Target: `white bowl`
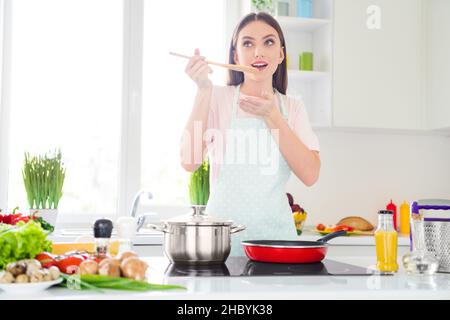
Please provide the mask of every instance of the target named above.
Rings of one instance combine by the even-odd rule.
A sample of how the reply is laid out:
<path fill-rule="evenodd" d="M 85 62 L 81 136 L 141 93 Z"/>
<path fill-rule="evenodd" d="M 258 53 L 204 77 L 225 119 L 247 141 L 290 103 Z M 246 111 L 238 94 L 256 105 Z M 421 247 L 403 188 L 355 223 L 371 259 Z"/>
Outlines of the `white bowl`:
<path fill-rule="evenodd" d="M 49 288 L 54 285 L 61 283 L 64 279 L 61 277 L 55 280 L 39 282 L 27 283 L 7 283 L 9 284 L 1 283 L 0 288 L 7 293 L 12 294 L 26 294 L 40 292 L 45 290 Z"/>

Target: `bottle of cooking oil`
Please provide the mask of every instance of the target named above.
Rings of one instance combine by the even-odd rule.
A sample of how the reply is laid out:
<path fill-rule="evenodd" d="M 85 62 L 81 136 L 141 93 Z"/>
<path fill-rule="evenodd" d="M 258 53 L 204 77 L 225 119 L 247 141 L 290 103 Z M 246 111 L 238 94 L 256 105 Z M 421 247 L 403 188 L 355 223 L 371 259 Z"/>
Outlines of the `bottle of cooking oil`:
<path fill-rule="evenodd" d="M 394 228 L 393 219 L 393 211 L 387 210 L 380 210 L 378 213 L 378 226 L 375 232 L 375 237 L 377 258 L 377 262 L 376 267 L 380 272 L 385 273 L 394 273 L 398 271 L 397 255 L 397 251 L 398 235 Z"/>

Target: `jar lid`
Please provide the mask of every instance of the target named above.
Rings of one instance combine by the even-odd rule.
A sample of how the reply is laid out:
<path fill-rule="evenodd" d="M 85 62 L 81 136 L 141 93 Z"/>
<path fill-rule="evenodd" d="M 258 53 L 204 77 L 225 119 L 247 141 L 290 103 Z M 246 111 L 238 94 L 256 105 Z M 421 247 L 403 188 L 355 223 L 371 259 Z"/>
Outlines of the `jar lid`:
<path fill-rule="evenodd" d="M 232 225 L 234 221 L 230 220 L 224 219 L 210 215 L 205 213 L 206 206 L 192 206 L 192 211 L 186 214 L 177 216 L 163 221 L 168 224 L 183 225 L 191 225 L 212 226 L 225 226 Z"/>
<path fill-rule="evenodd" d="M 379 210 L 378 214 L 393 214 L 395 213 L 391 210 Z"/>

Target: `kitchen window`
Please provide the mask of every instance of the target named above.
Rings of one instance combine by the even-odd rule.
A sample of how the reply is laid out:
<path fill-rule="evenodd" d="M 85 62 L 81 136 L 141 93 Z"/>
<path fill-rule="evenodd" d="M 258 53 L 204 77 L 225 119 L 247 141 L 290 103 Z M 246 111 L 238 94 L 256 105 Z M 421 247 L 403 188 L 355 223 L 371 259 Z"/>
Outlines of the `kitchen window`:
<path fill-rule="evenodd" d="M 28 206 L 21 174 L 24 152 L 41 153 L 60 147 L 67 167 L 66 178 L 59 210 L 65 221 L 91 221 L 94 215 L 114 216 L 128 214 L 131 197 L 141 188 L 154 193 L 154 203 L 162 206 L 188 204 L 188 174 L 179 165 L 179 141 L 195 95 L 195 85 L 183 71 L 188 60 L 168 56 L 169 50 L 191 55 L 196 47 L 211 60 L 225 61 L 227 46 L 225 39 L 225 15 L 226 1 L 195 0 L 191 1 L 93 0 L 0 0 L 8 37 L 1 48 L 3 64 L 8 66 L 7 73 L 2 72 L 2 93 L 0 141 L 0 208 L 12 209 L 18 204 L 25 212 Z M 214 69 L 213 82 L 223 83 L 225 71 Z"/>
<path fill-rule="evenodd" d="M 188 60 L 172 56 L 168 52 L 175 52 L 193 56 L 195 48 L 199 48 L 202 55 L 213 61 L 226 61 L 227 45 L 225 38 L 223 7 L 223 1 L 200 0 L 192 1 L 180 1 L 146 2 L 144 21 L 143 97 L 141 155 L 142 172 L 140 187 L 153 192 L 155 204 L 162 204 L 181 205 L 189 203 L 188 194 L 188 180 L 189 174 L 180 166 L 179 144 L 186 122 L 192 109 L 194 99 L 196 92 L 196 86 L 184 71 Z M 213 71 L 210 77 L 214 83 L 224 83 L 225 73 L 224 69 L 212 67 Z"/>

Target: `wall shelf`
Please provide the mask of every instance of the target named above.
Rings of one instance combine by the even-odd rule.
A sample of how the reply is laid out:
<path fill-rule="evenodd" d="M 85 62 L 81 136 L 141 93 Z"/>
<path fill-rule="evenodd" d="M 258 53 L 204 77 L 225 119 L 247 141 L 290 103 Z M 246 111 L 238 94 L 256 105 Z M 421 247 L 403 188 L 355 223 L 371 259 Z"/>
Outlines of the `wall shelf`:
<path fill-rule="evenodd" d="M 312 81 L 324 79 L 329 79 L 331 75 L 329 72 L 311 71 L 294 70 L 290 69 L 292 70 L 288 70 L 288 79 L 294 81 Z"/>
<path fill-rule="evenodd" d="M 297 17 L 283 16 L 277 16 L 275 17 L 282 27 L 287 31 L 314 31 L 325 26 L 330 24 L 331 20 L 326 19 L 308 18 Z"/>

